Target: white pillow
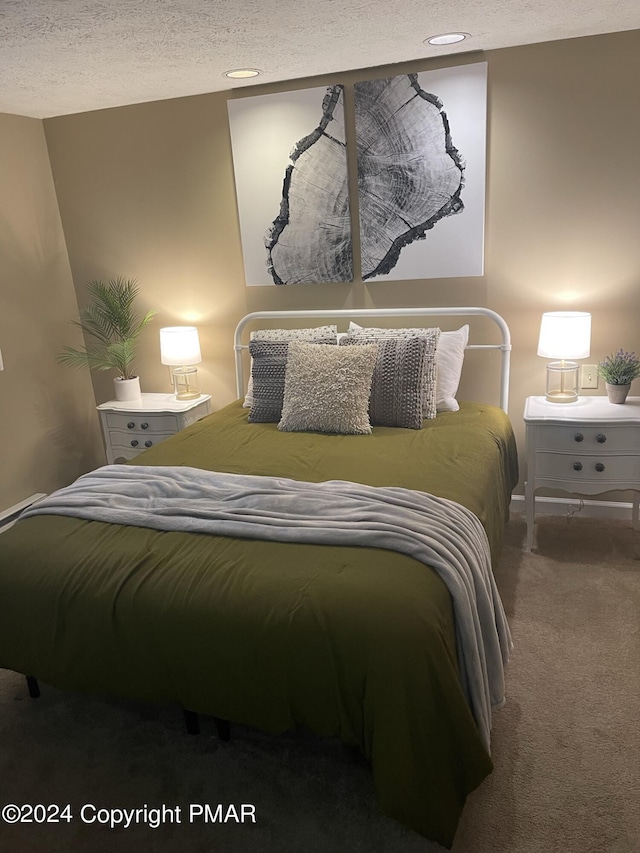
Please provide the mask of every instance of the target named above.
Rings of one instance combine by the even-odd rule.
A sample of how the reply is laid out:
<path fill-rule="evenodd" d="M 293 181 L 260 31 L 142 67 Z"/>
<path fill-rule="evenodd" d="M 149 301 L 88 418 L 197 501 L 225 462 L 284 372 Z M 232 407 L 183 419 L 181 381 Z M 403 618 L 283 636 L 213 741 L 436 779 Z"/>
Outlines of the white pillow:
<path fill-rule="evenodd" d="M 438 412 L 459 411 L 459 405 L 456 398 L 463 365 L 465 349 L 469 338 L 469 325 L 464 325 L 459 330 L 448 332 L 441 332 L 436 356 L 437 366 L 436 397 L 436 407 Z"/>
<path fill-rule="evenodd" d="M 436 406 L 437 412 L 458 411 L 459 407 L 456 397 L 464 360 L 464 353 L 469 337 L 469 326 L 465 325 L 455 331 L 441 332 L 436 353 L 437 372 L 436 389 Z M 386 329 L 385 333 L 391 335 L 395 332 L 401 335 L 410 332 L 414 334 L 419 333 L 419 329 Z M 349 331 L 353 333 L 366 328 L 350 321 Z"/>

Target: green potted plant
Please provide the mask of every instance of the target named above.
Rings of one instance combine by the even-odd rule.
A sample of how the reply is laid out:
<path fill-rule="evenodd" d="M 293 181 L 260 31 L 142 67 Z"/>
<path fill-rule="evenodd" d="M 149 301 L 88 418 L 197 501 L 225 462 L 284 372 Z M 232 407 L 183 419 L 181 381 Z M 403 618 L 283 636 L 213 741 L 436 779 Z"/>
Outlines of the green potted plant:
<path fill-rule="evenodd" d="M 134 371 L 134 363 L 138 338 L 142 330 L 151 320 L 156 312 L 151 309 L 142 319 L 134 309 L 134 302 L 140 290 L 135 279 L 126 280 L 119 277 L 106 282 L 94 280 L 87 285 L 87 290 L 92 300 L 87 307 L 80 309 L 80 320 L 73 323 L 82 329 L 87 345 L 81 349 L 65 347 L 58 358 L 61 363 L 73 367 L 86 368 L 104 371 L 115 370 L 118 374 L 114 380 L 116 400 L 140 400 L 140 387 L 139 378 Z"/>
<path fill-rule="evenodd" d="M 624 403 L 629 392 L 632 381 L 640 375 L 640 360 L 634 352 L 629 352 L 619 349 L 615 354 L 609 355 L 599 362 L 597 366 L 598 375 L 603 378 L 610 402 L 615 403 Z"/>

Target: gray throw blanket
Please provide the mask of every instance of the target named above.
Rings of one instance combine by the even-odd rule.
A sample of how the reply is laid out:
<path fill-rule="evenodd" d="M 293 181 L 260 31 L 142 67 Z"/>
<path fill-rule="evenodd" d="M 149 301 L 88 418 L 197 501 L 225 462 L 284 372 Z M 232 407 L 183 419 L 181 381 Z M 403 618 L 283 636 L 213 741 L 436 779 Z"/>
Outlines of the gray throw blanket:
<path fill-rule="evenodd" d="M 504 703 L 504 669 L 513 643 L 491 567 L 489 547 L 485 531 L 474 514 L 458 503 L 421 492 L 395 487 L 373 487 L 346 481 L 311 483 L 282 478 L 219 473 L 188 467 L 109 465 L 85 475 L 22 513 L 22 518 L 40 514 L 56 514 L 167 531 L 187 531 L 235 537 L 333 545 L 375 547 L 402 552 L 434 568 L 447 586 L 453 600 L 459 662 L 463 686 L 486 746 L 490 746 L 491 710 Z"/>

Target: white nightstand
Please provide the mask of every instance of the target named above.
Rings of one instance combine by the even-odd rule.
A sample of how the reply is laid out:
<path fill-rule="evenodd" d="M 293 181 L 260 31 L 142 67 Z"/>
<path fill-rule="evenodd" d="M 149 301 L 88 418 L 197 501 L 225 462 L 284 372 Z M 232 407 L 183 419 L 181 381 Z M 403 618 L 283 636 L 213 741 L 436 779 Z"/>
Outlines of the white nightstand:
<path fill-rule="evenodd" d="M 127 460 L 174 434 L 205 416 L 211 413 L 210 395 L 201 395 L 193 400 L 183 401 L 177 400 L 173 394 L 143 393 L 140 401 L 127 402 L 109 401 L 97 406 L 104 438 L 107 461 L 110 465 L 122 459 Z"/>
<path fill-rule="evenodd" d="M 525 502 L 527 526 L 526 550 L 530 551 L 533 545 L 536 490 L 542 487 L 553 488 L 580 495 L 594 495 L 616 490 L 634 490 L 632 520 L 634 529 L 638 529 L 638 513 L 640 501 L 640 397 L 630 397 L 625 404 L 611 404 L 605 396 L 580 397 L 576 402 L 568 404 L 549 403 L 544 397 L 528 397 L 525 404 L 524 419 L 526 427 L 527 463 L 527 480 L 525 484 Z"/>

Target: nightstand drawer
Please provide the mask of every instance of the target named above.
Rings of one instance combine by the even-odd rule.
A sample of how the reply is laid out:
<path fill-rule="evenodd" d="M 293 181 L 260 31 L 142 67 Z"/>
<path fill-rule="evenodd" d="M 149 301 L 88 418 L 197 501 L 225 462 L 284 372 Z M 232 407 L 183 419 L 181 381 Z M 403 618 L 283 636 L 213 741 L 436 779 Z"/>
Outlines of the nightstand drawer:
<path fill-rule="evenodd" d="M 134 450 L 136 452 L 140 452 L 160 442 L 174 434 L 173 432 L 160 433 L 147 431 L 147 432 L 133 432 L 109 431 L 109 437 L 110 444 L 114 451 L 122 449 Z"/>
<path fill-rule="evenodd" d="M 602 453 L 640 453 L 640 429 L 635 426 L 601 427 L 579 426 L 544 425 L 535 427 L 535 450 L 553 450 L 561 452 Z"/>
<path fill-rule="evenodd" d="M 594 481 L 601 481 L 605 486 L 610 483 L 631 483 L 637 486 L 640 481 L 640 456 L 624 456 L 575 454 L 544 452 L 540 452 L 536 454 L 535 469 L 535 475 L 536 479 L 580 482 L 585 480 Z"/>
<path fill-rule="evenodd" d="M 171 414 L 125 413 L 119 413 L 107 412 L 106 417 L 107 428 L 111 429 L 136 432 L 142 430 L 146 432 L 170 433 L 177 432 L 179 428 L 178 420 L 176 416 Z"/>
<path fill-rule="evenodd" d="M 145 448 L 120 447 L 109 448 L 113 458 L 113 463 L 118 463 L 130 460 L 134 458 L 142 452 Z"/>

